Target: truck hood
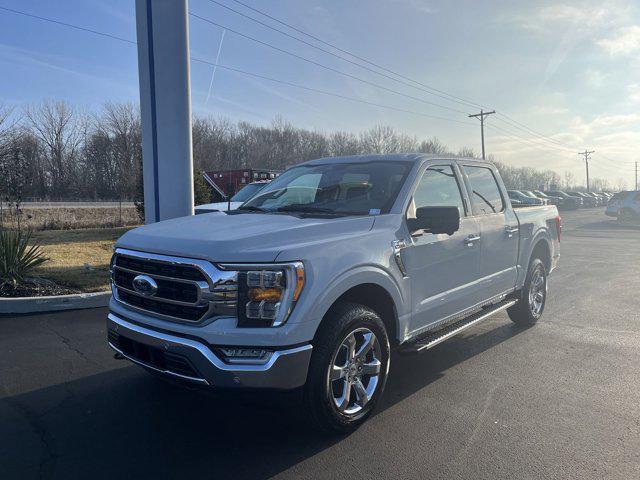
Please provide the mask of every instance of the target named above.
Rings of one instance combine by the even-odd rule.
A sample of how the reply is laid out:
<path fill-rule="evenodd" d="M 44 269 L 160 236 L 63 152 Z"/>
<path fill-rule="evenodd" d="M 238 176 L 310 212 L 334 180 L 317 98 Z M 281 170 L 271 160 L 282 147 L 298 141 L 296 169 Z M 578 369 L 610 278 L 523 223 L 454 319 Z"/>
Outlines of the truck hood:
<path fill-rule="evenodd" d="M 215 262 L 273 262 L 279 254 L 289 249 L 320 242 L 325 238 L 337 239 L 343 236 L 345 240 L 364 234 L 372 228 L 375 216 L 327 218 L 300 218 L 292 215 L 251 213 L 232 215 L 219 212 L 202 215 L 183 217 L 142 226 L 126 233 L 116 242 L 116 247 L 152 253 L 203 259 Z"/>

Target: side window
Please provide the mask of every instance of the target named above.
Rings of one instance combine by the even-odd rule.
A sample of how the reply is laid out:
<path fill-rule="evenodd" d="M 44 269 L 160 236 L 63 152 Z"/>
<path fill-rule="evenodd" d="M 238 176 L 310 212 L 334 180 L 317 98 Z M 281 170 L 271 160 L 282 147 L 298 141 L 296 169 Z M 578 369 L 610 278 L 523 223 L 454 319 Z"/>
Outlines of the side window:
<path fill-rule="evenodd" d="M 471 198 L 473 205 L 473 211 L 474 215 L 490 214 L 500 212 L 504 210 L 504 203 L 495 177 L 491 169 L 485 167 L 465 166 L 464 169 L 468 177 L 471 188 Z"/>
<path fill-rule="evenodd" d="M 452 167 L 448 165 L 430 167 L 425 171 L 415 192 L 412 203 L 408 213 L 408 218 L 415 218 L 415 209 L 430 206 L 454 206 L 458 207 L 461 217 L 465 215 L 465 211 L 460 191 L 459 185 Z"/>

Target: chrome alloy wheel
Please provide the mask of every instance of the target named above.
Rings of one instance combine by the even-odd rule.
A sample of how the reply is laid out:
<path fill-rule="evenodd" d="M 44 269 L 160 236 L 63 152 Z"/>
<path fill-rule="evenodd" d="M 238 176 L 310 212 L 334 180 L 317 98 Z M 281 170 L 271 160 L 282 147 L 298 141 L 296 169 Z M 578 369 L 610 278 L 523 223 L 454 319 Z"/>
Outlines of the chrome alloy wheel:
<path fill-rule="evenodd" d="M 543 309 L 547 291 L 547 284 L 543 265 L 539 265 L 532 274 L 529 291 L 529 307 L 533 316 L 536 318 L 540 317 Z"/>
<path fill-rule="evenodd" d="M 346 415 L 353 415 L 359 413 L 369 402 L 376 391 L 381 379 L 382 359 L 382 350 L 379 342 L 375 334 L 367 328 L 358 328 L 347 334 L 334 354 L 328 376 L 328 391 L 333 400 L 335 406 L 340 413 Z"/>

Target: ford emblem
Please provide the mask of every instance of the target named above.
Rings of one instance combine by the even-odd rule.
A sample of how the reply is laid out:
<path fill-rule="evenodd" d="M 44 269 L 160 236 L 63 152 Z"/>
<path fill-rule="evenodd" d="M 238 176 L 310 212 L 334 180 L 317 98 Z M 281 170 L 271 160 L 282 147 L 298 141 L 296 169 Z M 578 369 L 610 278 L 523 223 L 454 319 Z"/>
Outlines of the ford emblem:
<path fill-rule="evenodd" d="M 132 282 L 134 290 L 138 293 L 142 295 L 150 297 L 156 294 L 158 289 L 158 285 L 154 279 L 146 275 L 139 275 L 134 278 Z"/>

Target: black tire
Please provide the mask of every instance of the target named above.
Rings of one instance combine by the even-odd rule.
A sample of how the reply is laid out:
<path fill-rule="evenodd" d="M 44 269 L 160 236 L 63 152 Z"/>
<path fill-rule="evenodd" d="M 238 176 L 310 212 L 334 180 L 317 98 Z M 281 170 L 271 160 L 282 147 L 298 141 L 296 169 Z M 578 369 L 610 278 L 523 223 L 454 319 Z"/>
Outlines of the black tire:
<path fill-rule="evenodd" d="M 305 403 L 315 424 L 322 430 L 333 433 L 350 433 L 363 423 L 372 412 L 383 393 L 388 375 L 390 360 L 390 347 L 388 335 L 384 323 L 376 312 L 363 305 L 345 302 L 337 305 L 330 310 L 320 327 L 313 344 L 314 347 L 304 392 Z M 377 343 L 376 352 L 372 350 L 370 359 L 376 359 L 375 355 L 379 355 L 379 374 L 375 375 L 377 382 L 368 401 L 357 413 L 345 413 L 340 411 L 334 400 L 335 382 L 345 382 L 347 378 L 330 381 L 330 374 L 345 342 L 352 332 L 362 335 L 366 331 L 374 333 Z M 361 387 L 366 381 L 369 386 L 372 378 L 363 373 L 351 372 L 359 376 L 350 378 L 362 379 Z M 353 393 L 355 401 L 362 401 L 356 391 L 342 383 L 343 387 Z M 352 365 L 361 370 L 363 366 Z M 355 352 L 360 347 L 354 347 Z"/>
<path fill-rule="evenodd" d="M 547 292 L 547 272 L 544 264 L 539 258 L 534 258 L 530 262 L 523 289 L 521 290 L 518 303 L 507 310 L 508 315 L 513 322 L 518 325 L 527 327 L 532 326 L 539 320 L 543 313 L 546 304 Z M 542 284 L 537 284 L 541 278 Z"/>

